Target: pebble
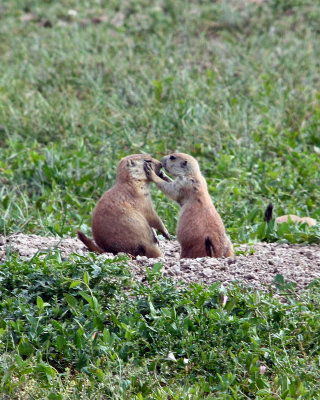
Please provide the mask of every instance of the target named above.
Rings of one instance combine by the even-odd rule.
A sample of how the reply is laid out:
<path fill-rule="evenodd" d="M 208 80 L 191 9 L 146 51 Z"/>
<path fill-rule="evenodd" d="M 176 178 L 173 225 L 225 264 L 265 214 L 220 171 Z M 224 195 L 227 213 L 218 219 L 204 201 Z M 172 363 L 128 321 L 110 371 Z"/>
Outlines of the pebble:
<path fill-rule="evenodd" d="M 311 251 L 307 251 L 306 253 L 305 251 L 305 255 L 310 259 L 311 258 L 313 258 L 313 253 Z"/>
<path fill-rule="evenodd" d="M 246 279 L 253 280 L 251 279 L 257 280 L 258 278 L 256 275 L 252 274 L 248 274 L 244 276 Z"/>
<path fill-rule="evenodd" d="M 216 258 L 180 259 L 180 247 L 177 241 L 160 240 L 160 248 L 165 256 L 158 259 L 149 259 L 143 256 L 139 256 L 127 262 L 137 280 L 142 281 L 145 276 L 145 267 L 152 269 L 153 265 L 159 262 L 163 264 L 162 274 L 187 283 L 196 282 L 202 282 L 209 285 L 219 281 L 226 286 L 230 283 L 236 281 L 245 286 L 250 286 L 264 290 L 268 290 L 268 285 L 272 284 L 275 274 L 281 273 L 287 281 L 296 281 L 298 290 L 304 289 L 313 279 L 320 279 L 320 245 L 292 245 L 277 243 L 257 243 L 253 245 L 241 245 L 235 248 L 248 254 L 230 258 L 214 259 Z M 54 237 L 41 237 L 34 235 L 15 234 L 5 237 L 0 235 L 0 263 L 6 260 L 6 245 L 12 253 L 18 251 L 26 258 L 30 258 L 40 249 L 52 248 L 57 245 L 62 254 L 63 259 L 72 253 L 87 254 L 83 244 L 77 239 L 68 238 L 60 240 Z M 111 254 L 107 253 L 98 257 L 109 259 L 115 257 Z M 254 252 L 250 257 L 249 253 L 252 248 Z"/>
<path fill-rule="evenodd" d="M 213 273 L 213 272 L 210 268 L 206 268 L 202 270 L 202 274 L 206 277 L 211 277 Z"/>
<path fill-rule="evenodd" d="M 175 273 L 176 274 L 180 274 L 181 272 L 180 267 L 177 265 L 172 267 L 171 266 L 170 271 L 171 271 Z"/>

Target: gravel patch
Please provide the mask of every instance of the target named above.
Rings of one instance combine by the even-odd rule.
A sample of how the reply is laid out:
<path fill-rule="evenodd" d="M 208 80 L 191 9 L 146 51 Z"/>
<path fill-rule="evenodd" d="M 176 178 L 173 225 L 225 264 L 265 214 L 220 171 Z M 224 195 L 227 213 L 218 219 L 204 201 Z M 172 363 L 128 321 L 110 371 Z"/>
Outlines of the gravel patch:
<path fill-rule="evenodd" d="M 232 258 L 217 258 L 180 259 L 179 254 L 180 250 L 178 242 L 174 240 L 170 241 L 162 240 L 160 244 L 164 257 L 156 259 L 150 259 L 138 256 L 136 259 L 127 261 L 137 280 L 145 280 L 145 266 L 152 268 L 154 264 L 159 262 L 163 264 L 162 273 L 178 281 L 182 281 L 186 283 L 203 283 L 209 285 L 219 281 L 227 286 L 233 282 L 267 291 L 277 274 L 283 275 L 286 281 L 297 283 L 296 291 L 306 288 L 314 280 L 320 278 L 320 245 L 310 245 L 270 243 L 257 243 L 253 245 L 240 245 L 236 247 L 236 251 L 242 254 Z M 85 255 L 87 251 L 84 245 L 77 238 L 69 238 L 43 237 L 35 235 L 27 235 L 19 233 L 4 237 L 0 235 L 0 263 L 4 263 L 9 252 L 17 252 L 22 259 L 30 259 L 38 252 L 46 253 L 51 250 L 58 249 L 63 259 L 74 253 Z M 112 254 L 106 253 L 98 257 L 107 258 L 114 258 Z"/>

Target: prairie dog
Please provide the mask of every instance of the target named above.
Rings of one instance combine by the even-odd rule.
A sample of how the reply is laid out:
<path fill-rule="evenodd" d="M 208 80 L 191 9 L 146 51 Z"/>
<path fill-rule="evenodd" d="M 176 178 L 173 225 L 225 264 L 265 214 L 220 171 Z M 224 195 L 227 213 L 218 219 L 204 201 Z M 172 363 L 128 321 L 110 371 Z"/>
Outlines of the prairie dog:
<path fill-rule="evenodd" d="M 79 230 L 78 233 L 78 238 L 87 246 L 90 251 L 95 251 L 99 253 L 108 252 L 114 253 L 123 252 L 128 253 L 134 256 L 143 255 L 152 258 L 162 257 L 162 253 L 157 245 L 157 239 L 152 229 L 153 228 L 159 231 L 167 238 L 169 238 L 169 233 L 153 207 L 150 192 L 150 180 L 146 175 L 144 168 L 144 164 L 151 165 L 158 175 L 160 179 L 170 179 L 160 171 L 162 167 L 161 163 L 148 155 L 134 154 L 121 159 L 117 169 L 116 182 L 114 186 L 105 192 L 98 202 L 93 212 L 92 221 L 92 231 L 95 243 Z"/>
<path fill-rule="evenodd" d="M 220 216 L 215 208 L 209 195 L 206 182 L 200 171 L 198 163 L 192 156 L 182 153 L 174 153 L 163 158 L 161 162 L 166 171 L 176 179 L 170 182 L 166 182 L 159 178 L 149 164 L 145 166 L 147 176 L 170 198 L 177 202 L 181 207 L 177 230 L 177 237 L 182 249 L 181 254 L 181 258 L 193 258 L 209 256 L 214 257 L 229 257 L 234 256 L 233 247 L 225 231 L 225 228 Z"/>
<path fill-rule="evenodd" d="M 300 223 L 304 224 L 305 223 L 309 225 L 310 226 L 314 226 L 318 223 L 315 219 L 308 217 L 300 217 L 296 215 L 288 214 L 290 215 L 286 215 L 280 216 L 275 219 L 276 223 L 280 224 L 285 222 L 289 222 L 289 218 L 295 223 Z M 265 221 L 268 222 L 272 219 L 273 209 L 273 205 L 270 203 L 267 207 L 267 208 L 265 212 Z"/>

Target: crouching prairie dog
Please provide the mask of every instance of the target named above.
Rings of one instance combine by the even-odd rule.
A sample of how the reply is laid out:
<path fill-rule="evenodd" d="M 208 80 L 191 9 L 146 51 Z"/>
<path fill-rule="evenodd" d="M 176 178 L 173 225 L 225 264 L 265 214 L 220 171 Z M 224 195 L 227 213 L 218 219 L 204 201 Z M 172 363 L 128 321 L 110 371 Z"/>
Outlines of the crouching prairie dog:
<path fill-rule="evenodd" d="M 200 171 L 198 163 L 192 156 L 182 153 L 174 153 L 163 158 L 161 162 L 166 171 L 176 179 L 170 182 L 164 181 L 156 175 L 149 164 L 145 164 L 146 174 L 157 186 L 165 194 L 179 204 L 181 208 L 177 229 L 177 237 L 181 247 L 181 258 L 214 257 L 229 257 L 234 256 L 233 247 L 225 231 L 225 228 L 220 216 L 215 208 L 209 195 L 206 182 Z"/>
<path fill-rule="evenodd" d="M 286 222 L 286 223 L 290 221 L 290 220 L 295 223 L 299 223 L 303 224 L 305 223 L 309 225 L 310 226 L 314 226 L 318 223 L 315 219 L 308 217 L 300 217 L 296 215 L 290 214 L 289 215 L 285 215 L 277 217 L 275 220 L 277 224 L 280 224 Z M 267 207 L 267 208 L 265 212 L 265 218 L 264 218 L 266 222 L 270 222 L 273 216 L 273 205 L 270 203 Z"/>
<path fill-rule="evenodd" d="M 87 246 L 90 251 L 94 251 L 99 253 L 108 252 L 114 253 L 123 252 L 128 253 L 134 256 L 140 255 L 155 258 L 162 256 L 157 240 L 152 228 L 156 229 L 160 232 L 167 238 L 169 238 L 169 233 L 153 207 L 150 192 L 150 180 L 146 175 L 144 168 L 144 164 L 152 166 L 160 180 L 169 178 L 160 171 L 162 167 L 161 163 L 148 155 L 136 154 L 121 159 L 117 169 L 116 182 L 114 186 L 105 192 L 98 202 L 93 212 L 92 221 L 92 232 L 95 243 L 82 232 L 78 231 L 78 238 Z"/>

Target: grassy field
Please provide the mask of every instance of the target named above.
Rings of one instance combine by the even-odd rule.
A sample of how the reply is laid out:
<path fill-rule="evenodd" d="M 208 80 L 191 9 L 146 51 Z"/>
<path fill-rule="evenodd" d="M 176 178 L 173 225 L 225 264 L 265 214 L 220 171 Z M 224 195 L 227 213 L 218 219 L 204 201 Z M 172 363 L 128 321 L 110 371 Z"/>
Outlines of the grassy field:
<path fill-rule="evenodd" d="M 244 0 L 192 1 L 172 0 L 98 1 L 3 0 L 0 5 L 0 235 L 19 231 L 44 235 L 73 236 L 78 228 L 90 233 L 90 217 L 94 205 L 105 189 L 113 184 L 118 160 L 126 154 L 146 152 L 157 158 L 176 150 L 190 153 L 196 157 L 207 180 L 210 193 L 233 241 L 276 240 L 320 242 L 320 228 L 286 226 L 281 229 L 263 224 L 264 208 L 272 200 L 277 214 L 290 213 L 320 218 L 320 42 L 319 38 L 320 2 L 311 0 L 257 1 Z M 6 398 L 101 399 L 310 399 L 320 398 L 319 373 L 319 287 L 315 284 L 300 299 L 287 292 L 285 305 L 275 297 L 235 287 L 226 294 L 219 286 L 207 289 L 196 287 L 177 290 L 171 282 L 160 279 L 156 272 L 150 276 L 150 288 L 133 283 L 124 259 L 109 265 L 89 258 L 64 262 L 57 254 L 42 261 L 36 258 L 29 262 L 21 262 L 12 255 L 5 266 L 0 265 L 0 323 L 1 391 Z M 171 233 L 175 232 L 178 207 L 154 188 L 153 196 L 156 209 Z M 167 358 L 174 351 L 176 362 Z M 232 300 L 223 305 L 224 295 Z"/>

